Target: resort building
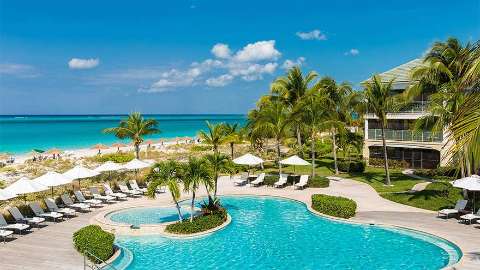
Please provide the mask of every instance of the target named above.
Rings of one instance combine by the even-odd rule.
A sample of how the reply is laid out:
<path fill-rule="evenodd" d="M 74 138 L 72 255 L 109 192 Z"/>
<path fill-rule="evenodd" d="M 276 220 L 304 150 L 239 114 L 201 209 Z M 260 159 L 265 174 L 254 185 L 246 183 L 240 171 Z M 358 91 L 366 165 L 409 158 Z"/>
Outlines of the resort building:
<path fill-rule="evenodd" d="M 449 148 L 445 146 L 447 141 L 445 133 L 433 133 L 427 130 L 419 132 L 413 130 L 415 120 L 425 115 L 429 93 L 423 93 L 398 112 L 387 114 L 388 123 L 385 132 L 387 147 L 387 155 L 388 159 L 404 161 L 412 168 L 434 168 L 445 165 L 449 161 L 446 157 Z M 365 114 L 365 131 L 363 152 L 363 156 L 368 160 L 374 158 L 379 159 L 383 159 L 383 149 L 381 127 L 377 117 L 372 113 Z M 389 82 L 394 78 L 393 89 L 399 93 L 404 92 L 411 82 L 410 73 L 412 69 L 422 64 L 422 59 L 416 59 L 380 74 L 382 81 Z"/>

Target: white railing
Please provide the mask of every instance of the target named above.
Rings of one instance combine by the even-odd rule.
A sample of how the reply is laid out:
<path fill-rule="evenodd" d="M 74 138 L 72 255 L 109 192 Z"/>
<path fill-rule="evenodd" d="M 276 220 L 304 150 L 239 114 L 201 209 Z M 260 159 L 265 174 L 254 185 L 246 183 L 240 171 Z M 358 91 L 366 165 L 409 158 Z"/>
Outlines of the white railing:
<path fill-rule="evenodd" d="M 403 130 L 399 130 L 385 129 L 385 140 L 405 141 L 426 142 L 443 142 L 443 133 L 434 133 L 430 131 L 423 131 Z M 377 140 L 382 140 L 382 134 L 381 129 L 368 129 L 368 139 Z"/>

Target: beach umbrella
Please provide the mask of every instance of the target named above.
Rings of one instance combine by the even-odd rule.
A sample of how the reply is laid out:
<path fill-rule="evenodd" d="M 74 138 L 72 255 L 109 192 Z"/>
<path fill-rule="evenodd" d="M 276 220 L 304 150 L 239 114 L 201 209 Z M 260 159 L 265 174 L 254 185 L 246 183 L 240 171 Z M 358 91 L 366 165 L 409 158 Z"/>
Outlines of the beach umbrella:
<path fill-rule="evenodd" d="M 294 166 L 294 173 L 295 171 L 295 166 L 306 166 L 311 165 L 310 163 L 304 160 L 296 155 L 290 157 L 280 161 L 280 174 L 281 172 L 281 164 L 286 165 L 290 165 Z M 295 184 L 295 180 L 293 180 L 293 185 Z"/>
<path fill-rule="evenodd" d="M 78 180 L 79 186 L 80 188 L 80 180 L 84 178 L 88 178 L 96 176 L 100 174 L 99 172 L 84 167 L 80 165 L 78 165 L 62 174 L 64 175 L 63 176 L 68 178 L 72 180 Z"/>
<path fill-rule="evenodd" d="M 250 166 L 248 167 L 255 166 L 263 163 L 264 161 L 264 160 L 260 158 L 249 153 L 232 160 L 235 164 L 244 165 Z M 249 171 L 248 173 L 250 173 Z"/>
<path fill-rule="evenodd" d="M 473 192 L 473 212 L 475 212 L 475 193 L 476 191 L 480 191 L 480 176 L 476 175 L 471 175 L 473 176 L 470 176 L 455 180 L 453 183 L 453 186 L 459 188 L 465 189 Z"/>
<path fill-rule="evenodd" d="M 115 171 L 121 170 L 125 168 L 120 164 L 116 163 L 112 161 L 107 161 L 98 167 L 93 170 L 97 172 Z"/>
<path fill-rule="evenodd" d="M 115 143 L 111 145 L 113 146 L 111 147 L 116 147 L 118 152 L 120 151 L 120 147 L 123 147 L 128 146 L 126 144 L 122 143 Z"/>
<path fill-rule="evenodd" d="M 11 194 L 20 195 L 24 195 L 24 200 L 26 200 L 26 194 L 44 191 L 48 190 L 48 186 L 43 185 L 34 181 L 33 181 L 26 177 L 23 177 L 18 180 L 3 190 Z"/>
<path fill-rule="evenodd" d="M 54 159 L 56 155 L 58 156 L 62 151 L 60 149 L 56 148 L 51 148 L 53 149 L 49 149 L 46 153 L 50 155 L 53 155 Z"/>
<path fill-rule="evenodd" d="M 129 162 L 123 165 L 123 168 L 129 170 L 136 170 L 146 168 L 152 166 L 152 164 L 145 162 L 135 158 Z"/>
<path fill-rule="evenodd" d="M 70 184 L 73 180 L 61 174 L 56 172 L 50 171 L 43 175 L 34 179 L 33 182 L 37 183 L 44 186 L 50 187 L 51 189 L 52 197 L 53 195 L 53 188 L 57 186 L 65 185 L 66 184 Z"/>
<path fill-rule="evenodd" d="M 97 144 L 93 146 L 92 145 L 91 149 L 95 149 L 98 150 L 98 154 L 101 154 L 101 150 L 109 149 L 109 147 L 103 144 Z"/>
<path fill-rule="evenodd" d="M 16 197 L 16 194 L 9 192 L 8 190 L 0 189 L 0 201 L 5 201 L 10 199 Z"/>
<path fill-rule="evenodd" d="M 154 141 L 150 139 L 148 140 L 147 140 L 143 143 L 145 144 L 149 147 L 152 146 L 150 145 L 154 143 Z"/>

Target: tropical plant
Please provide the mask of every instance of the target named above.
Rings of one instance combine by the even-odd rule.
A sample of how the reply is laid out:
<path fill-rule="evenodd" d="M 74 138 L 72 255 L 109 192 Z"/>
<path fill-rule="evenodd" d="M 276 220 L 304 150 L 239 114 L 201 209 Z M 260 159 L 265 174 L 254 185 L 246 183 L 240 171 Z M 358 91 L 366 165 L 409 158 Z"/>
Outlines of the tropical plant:
<path fill-rule="evenodd" d="M 155 198 L 157 188 L 163 186 L 167 186 L 170 192 L 173 201 L 176 207 L 179 220 L 181 223 L 183 220 L 179 200 L 181 196 L 181 193 L 179 184 L 179 180 L 177 176 L 177 169 L 179 168 L 179 164 L 172 160 L 164 162 L 155 164 L 148 175 L 147 174 L 147 179 L 151 180 L 147 190 L 147 196 L 150 198 Z"/>
<path fill-rule="evenodd" d="M 208 167 L 210 168 L 212 172 L 211 172 L 214 184 L 214 195 L 213 197 L 215 201 L 217 199 L 217 195 L 218 181 L 219 173 L 226 172 L 228 172 L 229 168 L 229 160 L 228 156 L 221 153 L 216 153 L 212 154 L 208 154 L 204 157 Z"/>
<path fill-rule="evenodd" d="M 187 163 L 183 164 L 181 172 L 181 176 L 183 180 L 184 188 L 185 192 L 191 192 L 192 196 L 191 203 L 191 211 L 190 222 L 193 222 L 196 193 L 201 184 L 205 184 L 207 190 L 212 188 L 212 183 L 210 175 L 206 165 L 205 160 L 193 157 L 190 157 Z"/>
<path fill-rule="evenodd" d="M 215 124 L 211 124 L 210 122 L 206 121 L 207 128 L 208 130 L 207 131 L 201 130 L 198 135 L 203 141 L 205 143 L 212 146 L 213 151 L 216 153 L 218 152 L 218 147 L 223 144 L 227 142 L 229 138 L 228 137 L 225 126 L 223 123 Z"/>
<path fill-rule="evenodd" d="M 107 128 L 102 131 L 105 133 L 109 133 L 113 134 L 120 139 L 128 138 L 132 140 L 135 148 L 136 158 L 139 158 L 140 145 L 143 141 L 143 137 L 149 135 L 160 133 L 160 131 L 157 127 L 159 123 L 154 119 L 144 119 L 142 115 L 138 112 L 133 112 L 135 113 L 130 114 L 127 119 L 121 120 L 118 127 Z"/>
<path fill-rule="evenodd" d="M 227 137 L 226 142 L 228 142 L 230 146 L 231 156 L 232 160 L 234 157 L 234 144 L 239 143 L 243 141 L 243 130 L 239 127 L 238 123 L 232 124 L 226 123 L 224 124 L 225 132 Z"/>

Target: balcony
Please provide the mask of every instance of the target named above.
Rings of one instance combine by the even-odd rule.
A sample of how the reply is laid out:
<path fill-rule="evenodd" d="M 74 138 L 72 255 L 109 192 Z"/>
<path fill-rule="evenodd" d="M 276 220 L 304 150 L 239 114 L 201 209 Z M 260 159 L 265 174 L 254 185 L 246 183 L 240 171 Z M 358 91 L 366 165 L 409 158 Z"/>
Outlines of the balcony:
<path fill-rule="evenodd" d="M 404 130 L 399 130 L 385 129 L 385 140 L 403 141 L 426 142 L 443 142 L 443 133 L 434 133 L 430 131 L 426 131 L 420 132 L 422 131 Z M 368 129 L 368 139 L 375 140 L 382 140 L 381 129 Z"/>
<path fill-rule="evenodd" d="M 403 106 L 402 107 L 398 112 L 413 112 L 411 113 L 420 112 L 426 112 L 427 110 L 427 101 L 415 101 L 407 103 Z"/>

